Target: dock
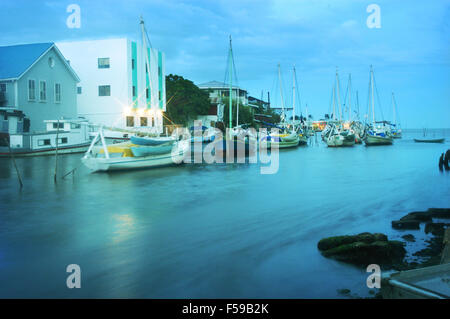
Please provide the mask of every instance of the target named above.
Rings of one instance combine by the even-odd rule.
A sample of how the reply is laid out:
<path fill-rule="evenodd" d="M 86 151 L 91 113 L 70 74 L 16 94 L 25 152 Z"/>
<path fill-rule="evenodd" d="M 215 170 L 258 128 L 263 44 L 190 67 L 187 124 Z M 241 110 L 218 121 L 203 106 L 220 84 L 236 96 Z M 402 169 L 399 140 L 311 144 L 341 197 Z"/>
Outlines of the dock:
<path fill-rule="evenodd" d="M 381 288 L 381 292 L 384 299 L 450 299 L 450 228 L 447 228 L 444 237 L 444 248 L 442 254 L 441 264 L 433 266 L 405 271 L 393 273 L 382 279 Z"/>

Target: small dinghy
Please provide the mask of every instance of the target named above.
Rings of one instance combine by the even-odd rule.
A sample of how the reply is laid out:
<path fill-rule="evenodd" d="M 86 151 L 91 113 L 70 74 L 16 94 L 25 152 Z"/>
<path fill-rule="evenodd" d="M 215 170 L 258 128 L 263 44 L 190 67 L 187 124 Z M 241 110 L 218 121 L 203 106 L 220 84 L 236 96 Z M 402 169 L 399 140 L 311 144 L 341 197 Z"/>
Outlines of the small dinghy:
<path fill-rule="evenodd" d="M 153 146 L 134 146 L 130 147 L 132 152 L 135 157 L 147 156 L 152 155 L 158 155 L 163 154 L 170 153 L 173 147 L 174 147 L 173 143 L 167 143 L 165 144 Z"/>
<path fill-rule="evenodd" d="M 422 139 L 418 139 L 414 138 L 414 141 L 418 143 L 443 143 L 445 140 L 445 138 L 432 138 Z"/>
<path fill-rule="evenodd" d="M 155 146 L 170 143 L 172 144 L 176 140 L 172 137 L 147 137 L 131 136 L 130 140 L 132 144 L 138 145 L 149 146 Z"/>

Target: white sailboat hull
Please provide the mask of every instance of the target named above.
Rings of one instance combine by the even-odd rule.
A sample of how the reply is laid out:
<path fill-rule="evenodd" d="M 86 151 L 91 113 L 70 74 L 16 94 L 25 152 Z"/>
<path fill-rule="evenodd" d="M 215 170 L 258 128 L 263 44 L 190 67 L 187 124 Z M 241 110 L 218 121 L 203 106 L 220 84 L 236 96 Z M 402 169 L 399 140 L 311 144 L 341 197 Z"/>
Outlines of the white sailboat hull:
<path fill-rule="evenodd" d="M 366 145 L 366 146 L 385 145 L 389 145 L 393 144 L 393 140 L 392 138 L 387 136 L 385 137 L 379 136 L 367 135 L 364 141 Z"/>
<path fill-rule="evenodd" d="M 332 135 L 327 138 L 326 141 L 328 147 L 339 147 L 344 145 L 344 138 L 340 135 Z"/>
<path fill-rule="evenodd" d="M 175 150 L 165 154 L 144 156 L 140 157 L 121 157 L 105 158 L 93 157 L 89 154 L 82 158 L 83 164 L 94 172 L 101 171 L 111 171 L 135 169 L 152 168 L 171 165 L 181 164 L 184 158 L 187 147 L 185 142 L 183 145 L 177 146 Z"/>

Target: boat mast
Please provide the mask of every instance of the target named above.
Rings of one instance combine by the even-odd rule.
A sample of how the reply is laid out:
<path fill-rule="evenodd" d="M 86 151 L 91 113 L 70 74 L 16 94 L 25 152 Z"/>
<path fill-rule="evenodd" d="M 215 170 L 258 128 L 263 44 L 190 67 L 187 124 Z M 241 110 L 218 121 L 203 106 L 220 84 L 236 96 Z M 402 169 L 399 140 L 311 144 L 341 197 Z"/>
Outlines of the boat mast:
<path fill-rule="evenodd" d="M 370 73 L 371 91 L 371 101 L 372 111 L 373 125 L 373 129 L 375 129 L 375 120 L 374 103 L 374 88 L 373 73 L 373 69 L 371 64 L 370 69 Z"/>
<path fill-rule="evenodd" d="M 392 98 L 393 114 L 393 120 L 395 127 L 396 125 L 396 112 L 394 98 L 394 94 L 392 91 Z"/>
<path fill-rule="evenodd" d="M 239 124 L 237 123 L 239 123 L 238 118 L 239 120 L 239 104 L 240 96 L 239 87 L 237 87 L 237 99 L 236 97 L 237 103 L 237 115 L 236 122 L 236 126 L 237 128 Z"/>
<path fill-rule="evenodd" d="M 349 95 L 349 121 L 350 123 L 352 119 L 351 104 L 351 74 L 349 74 L 349 93 L 348 91 Z"/>
<path fill-rule="evenodd" d="M 336 85 L 334 85 L 333 88 L 332 92 L 333 108 L 333 121 L 336 121 L 336 99 L 335 95 Z"/>
<path fill-rule="evenodd" d="M 295 121 L 296 117 L 295 106 L 295 92 L 296 76 L 295 66 L 294 64 L 293 71 L 293 130 L 295 130 Z"/>
<path fill-rule="evenodd" d="M 342 115 L 340 99 L 340 94 L 339 85 L 340 87 L 338 73 L 338 68 L 336 68 L 336 78 L 337 94 L 337 100 L 339 112 L 339 120 L 342 121 Z"/>
<path fill-rule="evenodd" d="M 359 122 L 360 120 L 360 114 L 359 105 L 359 101 L 358 90 L 356 91 L 356 95 L 357 111 L 357 116 Z"/>
<path fill-rule="evenodd" d="M 232 43 L 231 34 L 229 38 L 230 43 L 229 54 L 229 75 L 230 79 L 229 80 L 229 127 L 231 130 L 232 126 Z"/>
<path fill-rule="evenodd" d="M 150 88 L 149 92 L 150 102 L 151 103 L 153 102 L 151 97 L 153 93 L 153 89 L 152 84 L 150 73 L 150 62 L 148 54 L 146 37 L 146 33 L 144 23 L 143 17 L 141 15 L 140 20 L 141 29 L 142 37 L 143 47 L 146 64 L 145 77 L 147 77 L 149 81 Z M 145 99 L 145 103 L 148 109 L 148 103 Z M 152 109 L 152 104 L 150 105 Z"/>
<path fill-rule="evenodd" d="M 282 107 L 282 121 L 284 122 L 285 117 L 284 108 L 284 103 L 282 90 L 281 73 L 280 65 L 278 62 L 278 71 L 280 86 L 281 101 Z"/>

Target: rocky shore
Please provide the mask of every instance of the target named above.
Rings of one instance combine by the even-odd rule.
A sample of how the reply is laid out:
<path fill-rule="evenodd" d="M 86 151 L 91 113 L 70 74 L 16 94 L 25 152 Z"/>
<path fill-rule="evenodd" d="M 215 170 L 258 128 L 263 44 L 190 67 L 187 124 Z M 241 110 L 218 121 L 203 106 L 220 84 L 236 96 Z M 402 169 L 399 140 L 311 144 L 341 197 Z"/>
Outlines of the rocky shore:
<path fill-rule="evenodd" d="M 378 264 L 384 270 L 402 271 L 425 267 L 440 264 L 442 260 L 442 254 L 445 245 L 444 240 L 444 235 L 446 230 L 450 225 L 450 208 L 431 208 L 426 211 L 410 212 L 398 220 L 391 221 L 392 228 L 399 231 L 399 237 L 403 240 L 389 240 L 387 235 L 379 233 L 363 233 L 355 235 L 337 236 L 325 238 L 319 241 L 317 245 L 323 256 L 365 268 L 371 264 Z M 424 241 L 425 247 L 416 251 L 408 251 L 408 246 L 413 246 L 416 242 L 416 237 L 423 236 L 422 231 L 425 233 L 426 237 Z M 416 236 L 411 233 L 401 235 L 406 229 L 416 233 Z M 340 289 L 343 291 L 347 289 Z"/>

